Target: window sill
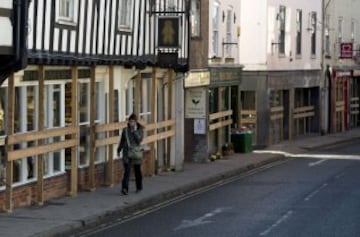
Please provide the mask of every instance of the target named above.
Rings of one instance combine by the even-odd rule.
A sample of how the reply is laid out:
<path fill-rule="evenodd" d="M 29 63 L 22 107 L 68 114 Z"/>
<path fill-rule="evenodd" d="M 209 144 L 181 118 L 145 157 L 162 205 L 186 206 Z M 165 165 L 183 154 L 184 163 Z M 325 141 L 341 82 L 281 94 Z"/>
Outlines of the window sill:
<path fill-rule="evenodd" d="M 127 33 L 128 34 L 132 33 L 132 29 L 130 27 L 126 26 L 119 26 L 118 29 L 119 32 L 123 33 Z"/>
<path fill-rule="evenodd" d="M 77 22 L 76 22 L 73 20 L 69 18 L 70 19 L 64 18 L 60 18 L 55 22 L 58 23 L 60 25 L 75 26 L 77 26 Z"/>

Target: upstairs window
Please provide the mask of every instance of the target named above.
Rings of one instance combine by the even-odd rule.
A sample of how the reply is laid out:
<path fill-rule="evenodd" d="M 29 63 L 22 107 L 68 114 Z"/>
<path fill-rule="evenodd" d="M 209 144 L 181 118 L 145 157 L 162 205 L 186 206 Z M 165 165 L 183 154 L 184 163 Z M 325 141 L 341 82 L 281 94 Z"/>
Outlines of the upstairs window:
<path fill-rule="evenodd" d="M 57 1 L 57 21 L 58 23 L 67 24 L 76 24 L 77 13 L 76 9 L 77 5 L 77 1 L 73 0 L 59 0 L 61 1 Z"/>
<path fill-rule="evenodd" d="M 200 37 L 200 0 L 191 0 L 191 7 L 190 11 L 191 21 L 191 36 L 194 37 Z"/>
<path fill-rule="evenodd" d="M 302 10 L 298 9 L 297 11 L 296 20 L 296 28 L 297 26 L 296 33 L 296 55 L 301 55 L 302 47 L 302 14 Z"/>
<path fill-rule="evenodd" d="M 354 42 L 357 40 L 355 39 L 356 33 L 356 21 L 357 20 L 353 19 L 351 21 L 351 38 L 352 42 Z"/>
<path fill-rule="evenodd" d="M 330 34 L 329 35 L 330 23 L 330 15 L 327 14 L 325 17 L 325 43 L 324 41 L 325 45 L 325 55 L 328 57 L 330 57 L 331 51 L 330 53 L 331 49 Z"/>
<path fill-rule="evenodd" d="M 232 41 L 232 9 L 228 9 L 230 10 L 227 10 L 226 27 L 226 41 L 227 45 L 226 46 L 226 57 L 231 58 L 232 58 L 232 49 L 231 45 Z"/>
<path fill-rule="evenodd" d="M 131 0 L 120 0 L 119 3 L 119 14 L 118 19 L 119 30 L 124 31 L 131 31 L 132 21 L 132 7 L 133 1 Z"/>
<path fill-rule="evenodd" d="M 317 16 L 316 12 L 311 12 L 311 28 L 312 32 L 311 37 L 311 55 L 315 55 L 316 53 L 316 39 L 317 23 Z"/>
<path fill-rule="evenodd" d="M 343 26 L 343 17 L 339 17 L 338 22 L 338 40 L 340 44 L 342 42 Z"/>
<path fill-rule="evenodd" d="M 213 31 L 212 42 L 212 46 L 213 56 L 215 56 L 215 57 L 219 55 L 219 34 L 220 16 L 220 6 L 218 2 L 214 2 L 212 17 L 213 23 Z"/>
<path fill-rule="evenodd" d="M 284 6 L 280 6 L 278 17 L 279 23 L 279 54 L 285 54 L 285 35 L 286 17 L 286 7 Z"/>

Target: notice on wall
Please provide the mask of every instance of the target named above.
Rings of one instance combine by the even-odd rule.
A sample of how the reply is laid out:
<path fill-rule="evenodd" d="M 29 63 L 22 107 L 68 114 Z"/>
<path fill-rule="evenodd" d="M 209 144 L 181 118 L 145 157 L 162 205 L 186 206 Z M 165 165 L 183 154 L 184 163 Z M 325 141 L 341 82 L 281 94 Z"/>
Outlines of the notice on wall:
<path fill-rule="evenodd" d="M 206 134 L 206 120 L 204 119 L 194 119 L 194 134 L 202 134 L 200 135 Z"/>
<path fill-rule="evenodd" d="M 185 117 L 188 118 L 205 118 L 206 116 L 206 88 L 188 88 L 187 90 L 186 88 L 185 101 Z"/>

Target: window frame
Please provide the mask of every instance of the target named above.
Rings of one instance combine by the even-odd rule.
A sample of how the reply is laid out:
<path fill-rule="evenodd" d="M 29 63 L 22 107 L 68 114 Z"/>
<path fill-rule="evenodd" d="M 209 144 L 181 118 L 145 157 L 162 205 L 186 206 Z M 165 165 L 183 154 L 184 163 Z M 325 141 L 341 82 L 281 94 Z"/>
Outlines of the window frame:
<path fill-rule="evenodd" d="M 191 37 L 194 38 L 200 38 L 201 36 L 201 4 L 200 0 L 191 0 L 190 14 L 191 24 Z"/>
<path fill-rule="evenodd" d="M 216 2 L 215 0 L 212 13 L 213 14 L 212 19 L 213 17 L 213 22 L 212 27 L 213 25 L 212 40 L 212 52 L 214 57 L 218 57 L 219 55 L 219 39 L 220 21 L 220 4 L 217 0 Z"/>
<path fill-rule="evenodd" d="M 311 55 L 312 57 L 316 55 L 317 48 L 316 45 L 316 41 L 317 33 L 316 35 L 317 27 L 317 13 L 314 11 L 313 10 L 310 14 L 310 22 L 312 31 L 311 36 L 311 44 L 310 42 L 311 48 Z"/>
<path fill-rule="evenodd" d="M 227 44 L 225 48 L 226 48 L 226 57 L 229 58 L 233 58 L 232 53 L 232 29 L 233 19 L 232 17 L 234 12 L 232 8 L 228 8 L 226 12 L 226 42 Z"/>
<path fill-rule="evenodd" d="M 279 11 L 278 15 L 279 19 L 279 33 L 278 38 L 279 42 L 278 47 L 278 52 L 281 56 L 285 55 L 285 49 L 286 23 L 286 6 L 280 5 L 279 7 Z"/>
<path fill-rule="evenodd" d="M 302 36 L 303 18 L 302 9 L 297 9 L 296 22 L 296 55 L 299 56 L 302 54 Z"/>
<path fill-rule="evenodd" d="M 122 32 L 132 32 L 133 20 L 133 10 L 132 12 L 134 1 L 132 0 L 119 0 L 119 8 L 117 13 L 118 15 L 118 23 L 117 21 L 118 26 L 118 30 Z M 125 14 L 125 17 L 123 17 L 123 14 Z M 121 21 L 125 20 L 125 22 L 123 22 Z M 123 7 L 124 5 L 125 7 L 125 8 Z"/>
<path fill-rule="evenodd" d="M 325 17 L 325 29 L 324 36 L 325 40 L 324 45 L 325 46 L 324 49 L 325 56 L 329 58 L 331 55 L 331 45 L 330 32 L 329 34 L 330 28 L 330 16 L 328 13 Z"/>
<path fill-rule="evenodd" d="M 56 22 L 60 24 L 68 25 L 72 25 L 73 26 L 77 25 L 78 15 L 78 11 L 75 9 L 78 9 L 78 0 L 58 0 L 60 1 L 56 1 Z M 68 16 L 64 15 L 61 14 L 62 4 L 66 3 L 64 2 L 68 2 L 69 4 L 68 8 L 69 6 L 68 12 L 69 10 L 69 14 Z"/>

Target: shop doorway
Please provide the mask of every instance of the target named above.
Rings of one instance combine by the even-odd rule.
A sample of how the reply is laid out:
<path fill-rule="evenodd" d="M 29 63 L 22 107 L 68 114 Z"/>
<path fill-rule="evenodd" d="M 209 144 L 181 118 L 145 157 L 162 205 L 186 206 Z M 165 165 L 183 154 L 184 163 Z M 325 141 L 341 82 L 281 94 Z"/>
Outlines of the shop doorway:
<path fill-rule="evenodd" d="M 360 88 L 359 78 L 357 77 L 350 79 L 350 93 L 349 97 L 350 103 L 350 125 L 349 123 L 350 128 L 352 128 L 359 127 L 360 123 L 359 113 L 360 103 L 359 98 L 360 92 L 359 94 Z"/>
<path fill-rule="evenodd" d="M 284 139 L 288 139 L 288 132 L 289 126 L 288 128 L 289 120 L 288 122 L 289 104 L 289 91 L 285 90 L 272 90 L 270 93 L 270 121 L 269 140 L 269 144 L 275 144 L 280 142 L 284 140 Z"/>
<path fill-rule="evenodd" d="M 240 94 L 240 107 L 239 120 L 239 124 L 240 128 L 244 128 L 252 132 L 252 138 L 253 144 L 257 144 L 257 103 L 256 92 L 254 91 L 241 91 Z"/>

